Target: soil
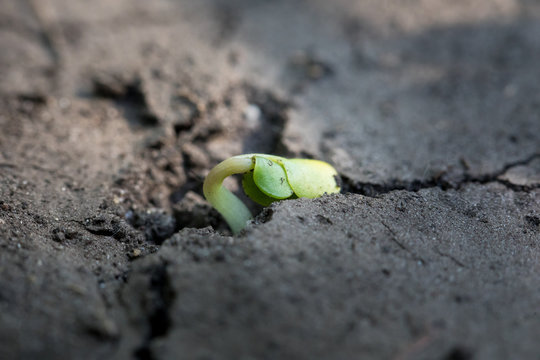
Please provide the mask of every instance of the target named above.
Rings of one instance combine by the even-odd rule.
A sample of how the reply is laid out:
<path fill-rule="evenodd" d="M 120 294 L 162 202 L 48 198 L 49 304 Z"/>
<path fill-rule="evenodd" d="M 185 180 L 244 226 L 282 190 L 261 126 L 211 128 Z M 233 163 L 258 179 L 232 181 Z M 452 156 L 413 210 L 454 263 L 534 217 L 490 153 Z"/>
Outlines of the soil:
<path fill-rule="evenodd" d="M 139 1 L 1 0 L 0 11 L 0 359 L 426 359 L 538 359 L 540 352 L 540 113 L 540 4 L 534 0 L 408 1 L 265 1 L 261 0 Z M 314 199 L 290 200 L 250 209 L 258 216 L 236 237 L 202 196 L 202 181 L 213 165 L 233 155 L 251 152 L 322 159 L 335 165 L 343 182 L 343 193 Z"/>

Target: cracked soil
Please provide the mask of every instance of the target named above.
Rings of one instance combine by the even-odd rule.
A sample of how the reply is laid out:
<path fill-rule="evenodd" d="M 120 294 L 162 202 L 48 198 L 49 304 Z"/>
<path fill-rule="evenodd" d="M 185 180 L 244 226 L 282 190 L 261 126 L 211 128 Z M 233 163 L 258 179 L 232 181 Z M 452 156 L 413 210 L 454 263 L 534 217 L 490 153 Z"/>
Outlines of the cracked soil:
<path fill-rule="evenodd" d="M 0 0 L 0 359 L 432 359 L 451 360 L 540 358 L 540 113 L 540 3 L 533 0 L 408 1 L 352 0 L 266 1 L 261 0 L 143 1 Z M 223 220 L 202 198 L 202 181 L 213 165 L 233 155 L 252 152 L 321 159 L 334 164 L 343 181 L 343 193 L 319 198 L 283 201 L 266 208 L 250 206 L 256 217 L 240 235 L 232 236 Z M 233 179 L 226 186 L 239 188 Z"/>

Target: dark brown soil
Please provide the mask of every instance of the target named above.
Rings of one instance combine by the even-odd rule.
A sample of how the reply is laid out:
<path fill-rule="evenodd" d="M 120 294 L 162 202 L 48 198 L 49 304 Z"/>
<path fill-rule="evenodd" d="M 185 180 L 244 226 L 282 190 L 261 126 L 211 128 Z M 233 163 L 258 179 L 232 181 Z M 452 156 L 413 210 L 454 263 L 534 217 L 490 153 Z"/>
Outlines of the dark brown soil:
<path fill-rule="evenodd" d="M 142 1 L 0 0 L 0 359 L 397 359 L 538 359 L 540 352 L 540 67 L 540 4 L 533 0 L 409 1 L 264 1 L 260 0 Z M 334 164 L 343 181 L 343 193 L 314 200 L 300 199 L 281 202 L 264 209 L 252 205 L 256 218 L 241 235 L 232 237 L 221 217 L 204 201 L 201 184 L 211 167 L 229 156 L 251 152 L 318 158 Z"/>

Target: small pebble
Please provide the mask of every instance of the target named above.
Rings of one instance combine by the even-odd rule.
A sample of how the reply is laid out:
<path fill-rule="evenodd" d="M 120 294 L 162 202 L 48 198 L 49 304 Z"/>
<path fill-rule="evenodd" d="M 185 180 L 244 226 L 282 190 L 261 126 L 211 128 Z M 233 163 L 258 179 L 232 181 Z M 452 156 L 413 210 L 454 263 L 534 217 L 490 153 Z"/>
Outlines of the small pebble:
<path fill-rule="evenodd" d="M 249 104 L 244 110 L 243 113 L 244 117 L 247 121 L 249 125 L 253 126 L 257 124 L 259 122 L 261 115 L 261 110 L 258 106 L 253 104 Z"/>

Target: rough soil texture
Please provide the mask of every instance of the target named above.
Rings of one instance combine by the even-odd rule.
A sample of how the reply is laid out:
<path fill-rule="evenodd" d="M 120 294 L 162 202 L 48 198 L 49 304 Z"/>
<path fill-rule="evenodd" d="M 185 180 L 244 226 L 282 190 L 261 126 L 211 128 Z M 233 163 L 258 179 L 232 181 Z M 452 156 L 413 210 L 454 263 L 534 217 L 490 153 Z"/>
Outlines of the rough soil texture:
<path fill-rule="evenodd" d="M 0 359 L 442 359 L 540 359 L 540 314 L 540 4 L 534 0 L 406 1 L 264 1 L 260 0 L 144 1 L 0 0 Z M 233 237 L 217 213 L 202 198 L 202 181 L 210 168 L 225 158 L 248 151 L 317 158 L 333 163 L 343 179 L 343 193 L 314 200 L 298 199 L 252 210 L 259 214 L 242 234 Z"/>

